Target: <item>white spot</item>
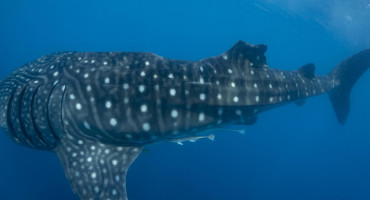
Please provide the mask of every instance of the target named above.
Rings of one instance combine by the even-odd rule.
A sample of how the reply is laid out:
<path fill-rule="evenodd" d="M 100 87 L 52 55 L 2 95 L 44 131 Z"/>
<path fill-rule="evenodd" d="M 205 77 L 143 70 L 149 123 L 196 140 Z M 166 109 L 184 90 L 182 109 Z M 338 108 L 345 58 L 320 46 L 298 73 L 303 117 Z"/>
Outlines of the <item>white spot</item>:
<path fill-rule="evenodd" d="M 112 103 L 110 101 L 106 101 L 105 106 L 105 107 L 109 109 L 110 108 L 112 107 Z"/>
<path fill-rule="evenodd" d="M 269 88 L 272 89 L 272 84 L 269 84 Z"/>
<path fill-rule="evenodd" d="M 239 115 L 243 114 L 242 113 L 242 111 L 238 109 L 237 111 L 236 109 L 236 114 Z"/>
<path fill-rule="evenodd" d="M 149 131 L 150 129 L 150 124 L 148 123 L 144 123 L 143 126 L 142 126 L 144 131 Z"/>
<path fill-rule="evenodd" d="M 234 87 L 235 87 L 235 83 L 233 82 L 231 82 L 231 86 Z"/>
<path fill-rule="evenodd" d="M 252 74 L 250 75 L 254 75 L 254 71 L 252 69 L 250 73 Z"/>
<path fill-rule="evenodd" d="M 176 110 L 172 110 L 171 112 L 171 116 L 174 118 L 176 118 L 178 115 L 178 111 Z"/>
<path fill-rule="evenodd" d="M 250 66 L 253 66 L 254 65 L 252 61 L 250 64 Z"/>
<path fill-rule="evenodd" d="M 109 154 L 110 152 L 110 150 L 109 149 L 105 149 L 104 153 L 105 151 L 105 154 Z M 104 161 L 103 160 L 103 162 L 104 162 Z"/>
<path fill-rule="evenodd" d="M 157 76 L 159 75 L 155 74 L 152 76 L 156 79 L 159 77 Z"/>
<path fill-rule="evenodd" d="M 269 78 L 271 77 L 267 74 L 266 77 Z"/>
<path fill-rule="evenodd" d="M 84 123 L 83 123 L 86 129 L 91 129 L 91 128 L 88 122 L 84 121 Z"/>
<path fill-rule="evenodd" d="M 126 83 L 125 84 L 124 82 L 123 87 L 126 91 L 129 87 L 130 86 Z"/>
<path fill-rule="evenodd" d="M 113 160 L 112 163 L 112 164 L 116 166 L 118 163 L 118 161 L 117 160 Z"/>
<path fill-rule="evenodd" d="M 140 108 L 141 112 L 146 112 L 148 108 L 147 109 L 147 105 L 143 104 L 143 106 L 142 104 Z"/>
<path fill-rule="evenodd" d="M 200 94 L 200 98 L 203 102 L 206 98 L 206 95 L 203 93 Z"/>
<path fill-rule="evenodd" d="M 259 100 L 259 96 L 256 96 L 255 98 L 256 102 L 259 102 L 260 98 Z"/>
<path fill-rule="evenodd" d="M 228 56 L 226 55 L 224 55 L 222 56 L 224 60 L 227 60 L 228 58 Z"/>
<path fill-rule="evenodd" d="M 58 76 L 59 72 L 57 71 L 55 72 L 54 72 L 53 76 Z"/>
<path fill-rule="evenodd" d="M 273 97 L 270 97 L 269 100 L 271 102 L 273 102 Z"/>
<path fill-rule="evenodd" d="M 92 157 L 88 157 L 87 160 L 89 162 L 93 161 L 92 160 Z"/>
<path fill-rule="evenodd" d="M 103 63 L 103 65 L 107 65 L 108 64 L 105 60 Z"/>
<path fill-rule="evenodd" d="M 145 61 L 145 65 L 148 66 L 150 65 L 150 62 L 149 61 Z"/>
<path fill-rule="evenodd" d="M 115 118 L 111 118 L 110 121 L 110 125 L 112 126 L 116 126 L 117 124 L 117 120 Z"/>
<path fill-rule="evenodd" d="M 107 76 L 104 80 L 105 83 L 108 84 L 110 83 L 110 80 Z"/>
<path fill-rule="evenodd" d="M 144 77 L 145 75 L 145 71 L 141 71 L 140 75 Z"/>
<path fill-rule="evenodd" d="M 90 85 L 87 85 L 86 89 L 87 91 L 91 91 L 91 89 L 92 89 Z"/>
<path fill-rule="evenodd" d="M 171 79 L 175 78 L 174 77 L 172 73 L 171 73 L 167 76 Z"/>
<path fill-rule="evenodd" d="M 76 109 L 79 110 L 81 110 L 82 109 L 82 105 L 79 103 L 76 104 Z"/>
<path fill-rule="evenodd" d="M 78 144 L 82 145 L 83 143 L 83 141 L 82 140 L 78 140 Z"/>
<path fill-rule="evenodd" d="M 199 81 L 201 85 L 202 83 L 203 85 L 204 81 L 203 76 L 202 78 L 201 76 Z"/>
<path fill-rule="evenodd" d="M 257 88 L 258 87 L 257 83 L 254 83 L 254 88 Z"/>
<path fill-rule="evenodd" d="M 139 88 L 139 90 L 142 94 L 145 90 L 145 86 L 144 85 L 140 85 Z"/>
<path fill-rule="evenodd" d="M 291 96 L 290 98 L 290 94 L 289 96 L 288 94 L 287 99 L 290 100 Z"/>
<path fill-rule="evenodd" d="M 200 71 L 203 72 L 204 70 L 202 66 L 200 66 Z"/>
<path fill-rule="evenodd" d="M 239 100 L 239 99 L 236 95 L 233 99 L 234 102 L 238 102 Z"/>
<path fill-rule="evenodd" d="M 99 188 L 100 187 L 96 186 L 94 188 L 95 193 L 99 193 Z"/>
<path fill-rule="evenodd" d="M 88 72 L 87 74 L 86 72 L 84 75 L 84 78 L 88 78 L 89 76 Z"/>
<path fill-rule="evenodd" d="M 76 99 L 75 98 L 75 96 L 76 95 L 73 94 L 69 95 L 69 98 L 72 100 Z"/>
<path fill-rule="evenodd" d="M 232 69 L 228 69 L 228 73 L 232 74 L 231 73 L 233 72 Z"/>
<path fill-rule="evenodd" d="M 205 115 L 202 111 L 199 115 L 198 120 L 200 121 L 204 121 L 205 117 Z"/>
<path fill-rule="evenodd" d="M 95 179 L 97 175 L 94 171 L 92 174 L 91 172 L 91 178 Z"/>
<path fill-rule="evenodd" d="M 170 90 L 170 94 L 171 96 L 175 96 L 176 94 L 176 90 L 172 88 Z"/>
<path fill-rule="evenodd" d="M 217 99 L 221 100 L 222 99 L 222 95 L 220 94 L 218 94 L 217 97 Z"/>
<path fill-rule="evenodd" d="M 95 146 L 91 146 L 91 150 L 95 150 L 97 148 Z"/>

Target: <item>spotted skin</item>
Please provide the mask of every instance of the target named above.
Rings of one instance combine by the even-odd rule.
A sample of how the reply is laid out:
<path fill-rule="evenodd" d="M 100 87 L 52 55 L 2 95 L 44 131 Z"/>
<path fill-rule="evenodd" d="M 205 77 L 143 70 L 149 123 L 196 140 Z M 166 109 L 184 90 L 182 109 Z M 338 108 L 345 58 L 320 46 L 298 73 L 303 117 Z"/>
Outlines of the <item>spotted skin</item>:
<path fill-rule="evenodd" d="M 190 137 L 202 131 L 217 128 L 231 123 L 252 124 L 256 122 L 258 113 L 289 103 L 298 101 L 330 91 L 335 91 L 330 94 L 332 101 L 337 99 L 338 90 L 343 90 L 341 86 L 348 82 L 342 72 L 347 70 L 348 64 L 343 64 L 336 68 L 327 76 L 315 76 L 313 64 L 306 65 L 296 71 L 285 71 L 268 68 L 264 54 L 267 48 L 265 45 L 251 45 L 239 40 L 230 50 L 221 55 L 193 62 L 167 59 L 151 53 L 113 52 L 99 53 L 61 52 L 42 57 L 18 69 L 0 82 L 0 125 L 19 144 L 38 149 L 54 151 L 58 154 L 73 190 L 80 199 L 127 199 L 126 184 L 126 174 L 130 165 L 140 153 L 143 146 L 152 143 Z M 348 59 L 360 61 L 362 72 L 369 67 L 370 49 Z M 341 114 L 341 107 L 337 105 L 336 112 Z"/>

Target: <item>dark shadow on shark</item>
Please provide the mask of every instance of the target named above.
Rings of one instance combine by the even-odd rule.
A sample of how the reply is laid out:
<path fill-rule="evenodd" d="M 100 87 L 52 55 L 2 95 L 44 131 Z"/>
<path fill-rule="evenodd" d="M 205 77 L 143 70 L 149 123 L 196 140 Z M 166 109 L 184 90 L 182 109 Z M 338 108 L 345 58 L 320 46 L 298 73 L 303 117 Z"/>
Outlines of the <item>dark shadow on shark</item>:
<path fill-rule="evenodd" d="M 251 45 L 239 40 L 229 51 L 218 56 L 204 59 L 196 62 L 167 59 L 151 53 L 117 52 L 60 52 L 42 57 L 21 67 L 0 82 L 0 125 L 16 143 L 35 149 L 54 151 L 58 154 L 67 177 L 75 194 L 81 199 L 96 199 L 127 200 L 126 175 L 131 164 L 140 153 L 145 145 L 163 141 L 174 141 L 181 144 L 185 141 L 195 141 L 204 137 L 196 134 L 209 130 L 220 129 L 227 124 L 256 124 L 258 114 L 267 110 L 291 103 L 302 105 L 305 99 L 328 92 L 338 120 L 342 125 L 346 121 L 350 108 L 350 91 L 358 79 L 370 66 L 370 48 L 350 57 L 343 61 L 326 76 L 318 76 L 314 75 L 315 65 L 308 64 L 295 71 L 285 71 L 269 68 L 264 54 L 267 49 L 266 45 Z"/>

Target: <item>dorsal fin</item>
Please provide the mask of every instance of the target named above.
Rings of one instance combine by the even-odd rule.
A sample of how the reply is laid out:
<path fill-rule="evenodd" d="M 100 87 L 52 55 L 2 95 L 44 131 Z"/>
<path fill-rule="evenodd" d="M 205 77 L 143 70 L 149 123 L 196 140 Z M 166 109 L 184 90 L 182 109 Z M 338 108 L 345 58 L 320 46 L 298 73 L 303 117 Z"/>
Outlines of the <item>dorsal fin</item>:
<path fill-rule="evenodd" d="M 304 77 L 310 79 L 314 78 L 315 65 L 312 63 L 308 63 L 310 64 L 307 64 L 303 66 L 297 70 L 299 74 L 300 74 Z"/>
<path fill-rule="evenodd" d="M 222 68 L 227 68 L 225 67 L 231 66 L 234 68 L 238 68 L 244 71 L 251 67 L 260 68 L 267 67 L 265 53 L 267 49 L 267 46 L 262 44 L 258 45 L 252 45 L 240 40 L 234 46 L 224 53 L 219 56 L 207 58 L 199 62 L 206 62 L 211 64 L 215 66 L 222 66 Z"/>
<path fill-rule="evenodd" d="M 250 63 L 250 67 L 266 67 L 266 58 L 264 54 L 267 50 L 267 46 L 262 44 L 256 45 L 252 45 L 245 42 L 241 40 L 239 40 L 233 47 L 223 54 L 223 56 L 227 56 L 228 59 L 232 62 L 243 63 L 247 61 Z"/>

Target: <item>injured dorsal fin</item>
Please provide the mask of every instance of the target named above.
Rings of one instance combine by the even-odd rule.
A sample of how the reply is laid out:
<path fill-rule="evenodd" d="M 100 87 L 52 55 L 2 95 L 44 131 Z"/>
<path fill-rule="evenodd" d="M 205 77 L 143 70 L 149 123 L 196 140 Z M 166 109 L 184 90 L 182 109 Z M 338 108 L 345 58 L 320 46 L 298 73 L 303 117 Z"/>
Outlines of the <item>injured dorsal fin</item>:
<path fill-rule="evenodd" d="M 219 56 L 208 58 L 201 61 L 206 62 L 211 64 L 215 66 L 221 66 L 225 68 L 230 68 L 231 66 L 234 68 L 239 68 L 243 71 L 245 71 L 249 68 L 253 67 L 254 68 L 262 68 L 267 67 L 266 60 L 266 56 L 263 54 L 267 51 L 267 46 L 262 44 L 256 45 L 252 45 L 240 40 L 227 51 Z"/>
<path fill-rule="evenodd" d="M 241 61 L 249 61 L 249 66 L 258 68 L 259 67 L 266 67 L 266 58 L 264 54 L 267 50 L 267 46 L 262 44 L 256 45 L 252 45 L 240 40 L 230 49 L 222 56 L 227 56 L 230 61 L 232 62 L 236 62 L 241 63 Z"/>
<path fill-rule="evenodd" d="M 314 76 L 315 69 L 315 65 L 312 63 L 308 63 L 310 64 L 307 64 L 303 66 L 297 70 L 299 74 L 300 74 L 304 77 L 309 79 L 313 79 L 315 75 Z"/>

